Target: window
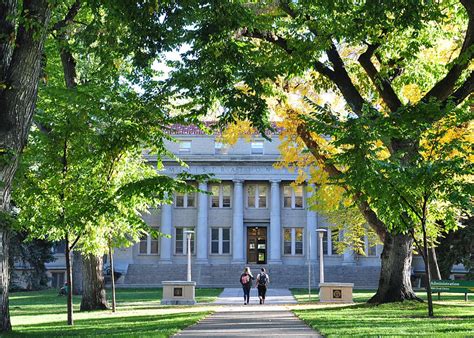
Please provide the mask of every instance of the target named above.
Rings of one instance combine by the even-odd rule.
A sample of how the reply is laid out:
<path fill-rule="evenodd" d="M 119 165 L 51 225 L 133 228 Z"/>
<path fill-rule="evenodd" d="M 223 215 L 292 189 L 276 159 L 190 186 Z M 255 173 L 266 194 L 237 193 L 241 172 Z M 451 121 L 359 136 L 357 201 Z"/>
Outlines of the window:
<path fill-rule="evenodd" d="M 215 154 L 228 154 L 228 145 L 221 142 L 217 142 L 216 140 L 215 145 Z"/>
<path fill-rule="evenodd" d="M 175 254 L 180 255 L 186 255 L 187 253 L 187 240 L 186 236 L 185 231 L 188 230 L 194 231 L 194 228 L 176 228 L 175 231 Z M 195 242 L 194 238 L 195 236 L 194 232 L 191 236 L 191 254 L 194 254 L 195 250 Z"/>
<path fill-rule="evenodd" d="M 179 153 L 182 154 L 187 154 L 191 153 L 191 143 L 193 143 L 189 140 L 181 140 L 183 141 L 179 141 Z"/>
<path fill-rule="evenodd" d="M 326 255 L 336 255 L 338 254 L 335 248 L 337 243 L 341 240 L 342 240 L 342 233 L 338 229 L 325 227 L 321 227 L 322 229 L 326 229 L 327 230 L 324 234 L 323 241 L 323 254 Z M 318 239 L 318 244 L 319 242 L 319 237 Z"/>
<path fill-rule="evenodd" d="M 366 235 L 364 237 L 364 249 L 366 256 L 376 256 L 376 244 L 369 241 L 369 237 L 370 236 Z"/>
<path fill-rule="evenodd" d="M 251 144 L 251 154 L 263 154 L 264 152 L 264 145 L 263 141 L 252 141 Z"/>
<path fill-rule="evenodd" d="M 284 208 L 300 209 L 303 208 L 303 186 L 299 186 L 293 187 L 289 185 L 285 185 L 283 189 L 283 193 L 284 197 L 283 196 L 284 204 Z"/>
<path fill-rule="evenodd" d="M 211 207 L 214 208 L 230 208 L 231 206 L 231 188 L 230 184 L 221 184 L 219 185 L 213 185 L 211 188 L 212 197 L 211 198 Z"/>
<path fill-rule="evenodd" d="M 51 287 L 56 288 L 60 288 L 64 286 L 65 280 L 65 272 L 51 272 Z"/>
<path fill-rule="evenodd" d="M 54 242 L 51 249 L 52 254 L 65 254 L 66 246 L 66 242 L 64 241 L 60 241 L 58 242 Z"/>
<path fill-rule="evenodd" d="M 303 255 L 303 228 L 284 228 L 284 255 Z"/>
<path fill-rule="evenodd" d="M 230 228 L 212 228 L 211 231 L 211 254 L 230 254 Z"/>
<path fill-rule="evenodd" d="M 247 204 L 248 208 L 267 208 L 267 186 L 263 184 L 249 184 L 247 188 Z"/>
<path fill-rule="evenodd" d="M 176 194 L 175 192 L 175 207 L 178 208 L 194 208 L 195 206 L 195 202 L 196 198 L 195 197 L 195 193 L 184 194 L 184 193 L 177 192 Z"/>
<path fill-rule="evenodd" d="M 143 234 L 140 239 L 139 248 L 139 254 L 142 255 L 157 255 L 159 252 L 159 239 L 154 237 L 150 234 Z M 156 227 L 155 230 L 159 230 Z"/>

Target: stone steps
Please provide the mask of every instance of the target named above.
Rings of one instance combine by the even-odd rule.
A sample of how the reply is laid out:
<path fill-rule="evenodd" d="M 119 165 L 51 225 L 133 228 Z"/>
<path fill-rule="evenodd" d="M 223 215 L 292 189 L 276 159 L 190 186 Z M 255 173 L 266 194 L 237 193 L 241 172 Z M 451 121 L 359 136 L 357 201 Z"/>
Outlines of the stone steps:
<path fill-rule="evenodd" d="M 162 281 L 169 280 L 186 280 L 186 265 L 176 264 L 130 264 L 126 274 L 123 286 L 153 286 L 160 285 Z M 239 287 L 239 277 L 243 270 L 243 265 L 227 264 L 218 265 L 204 264 L 194 264 L 192 267 L 192 279 L 196 282 L 198 287 Z M 332 266 L 325 269 L 325 282 L 353 282 L 356 288 L 377 288 L 380 269 L 379 267 L 353 266 Z M 250 265 L 251 270 L 255 277 L 259 273 L 261 266 L 265 267 L 270 277 L 271 286 L 281 288 L 304 287 L 308 286 L 308 265 L 282 265 L 273 264 L 271 265 Z M 312 264 L 312 287 L 316 286 L 319 282 L 319 266 L 316 264 Z"/>

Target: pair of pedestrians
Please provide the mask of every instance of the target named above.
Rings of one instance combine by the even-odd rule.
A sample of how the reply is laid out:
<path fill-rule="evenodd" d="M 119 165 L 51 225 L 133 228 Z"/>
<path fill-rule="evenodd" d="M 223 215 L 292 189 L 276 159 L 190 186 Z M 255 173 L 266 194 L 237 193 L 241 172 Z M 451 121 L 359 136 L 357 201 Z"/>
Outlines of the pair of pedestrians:
<path fill-rule="evenodd" d="M 240 277 L 240 282 L 242 286 L 244 294 L 244 305 L 249 304 L 250 295 L 250 291 L 252 286 L 252 281 L 254 278 L 249 267 L 245 267 L 244 271 Z M 264 304 L 267 287 L 269 283 L 269 277 L 265 270 L 265 268 L 261 268 L 261 272 L 257 276 L 256 283 L 255 283 L 258 290 L 258 293 L 260 304 Z"/>

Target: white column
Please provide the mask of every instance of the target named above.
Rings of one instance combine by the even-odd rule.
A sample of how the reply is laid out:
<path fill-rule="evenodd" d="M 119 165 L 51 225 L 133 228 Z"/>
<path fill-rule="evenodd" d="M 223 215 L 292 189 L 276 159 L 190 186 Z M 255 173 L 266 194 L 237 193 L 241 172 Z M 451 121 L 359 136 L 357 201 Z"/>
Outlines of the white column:
<path fill-rule="evenodd" d="M 197 227 L 196 231 L 197 249 L 197 254 L 196 259 L 198 263 L 207 263 L 208 257 L 208 195 L 204 193 L 199 193 L 198 200 L 198 208 Z M 199 185 L 199 189 L 203 191 L 207 191 L 207 182 L 200 182 Z"/>
<path fill-rule="evenodd" d="M 355 265 L 355 261 L 354 256 L 355 254 L 351 246 L 347 246 L 343 253 L 343 260 L 342 264 L 345 265 Z M 345 230 L 344 231 L 345 233 Z"/>
<path fill-rule="evenodd" d="M 173 236 L 172 231 L 172 205 L 168 204 L 163 204 L 161 207 L 161 223 L 160 232 L 166 235 Z M 169 237 L 161 237 L 160 250 L 160 262 L 166 264 L 171 264 L 172 247 L 172 243 L 173 237 L 167 238 Z"/>
<path fill-rule="evenodd" d="M 307 219 L 306 236 L 306 242 L 309 247 L 309 241 L 312 247 L 308 248 L 309 252 L 309 260 L 313 261 L 317 260 L 317 236 L 316 232 L 317 222 L 317 213 L 311 210 L 310 209 L 310 199 L 314 192 L 315 186 L 313 183 L 308 186 L 306 205 L 307 211 L 307 216 L 306 214 Z"/>
<path fill-rule="evenodd" d="M 233 258 L 232 262 L 240 264 L 244 263 L 244 237 L 243 214 L 243 180 L 233 180 L 234 184 L 233 205 L 233 217 L 232 244 Z"/>
<path fill-rule="evenodd" d="M 271 180 L 271 200 L 270 223 L 270 252 L 269 263 L 277 264 L 281 263 L 281 231 L 282 233 L 281 224 L 281 214 L 280 209 L 281 205 L 280 198 L 280 180 Z"/>

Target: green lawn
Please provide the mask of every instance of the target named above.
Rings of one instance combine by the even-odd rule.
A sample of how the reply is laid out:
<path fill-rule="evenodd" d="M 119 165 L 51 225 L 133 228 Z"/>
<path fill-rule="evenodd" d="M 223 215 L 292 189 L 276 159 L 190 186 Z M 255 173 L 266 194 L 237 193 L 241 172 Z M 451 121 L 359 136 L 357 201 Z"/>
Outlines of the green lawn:
<path fill-rule="evenodd" d="M 72 336 L 122 336 L 126 337 L 143 336 L 154 336 L 167 337 L 207 316 L 211 312 L 208 308 L 185 306 L 177 306 L 169 307 L 160 305 L 162 294 L 162 288 L 155 288 L 151 289 L 117 289 L 117 310 L 115 314 L 110 311 L 79 312 L 80 296 L 74 296 L 75 325 L 71 327 L 66 325 L 66 297 L 58 296 L 56 290 L 11 293 L 10 300 L 10 308 L 14 330 L 12 336 L 39 336 L 43 337 Z M 196 289 L 196 301 L 203 304 L 213 302 L 223 289 Z"/>
<path fill-rule="evenodd" d="M 294 313 L 315 329 L 326 336 L 401 336 L 405 335 L 420 336 L 457 336 L 461 337 L 468 336 L 474 336 L 474 301 L 464 302 L 464 294 L 442 294 L 441 301 L 435 300 L 434 319 L 427 319 L 427 303 L 410 302 L 386 304 L 377 306 L 364 303 L 373 295 L 375 291 L 359 290 L 354 290 L 354 297 L 355 305 L 335 307 L 331 305 L 322 305 L 307 309 L 293 309 Z M 301 289 L 293 289 L 292 291 L 296 299 L 304 304 L 318 304 L 314 302 L 309 303 L 307 290 Z M 420 298 L 425 298 L 425 294 L 418 292 Z M 317 294 L 311 300 L 318 300 Z"/>

